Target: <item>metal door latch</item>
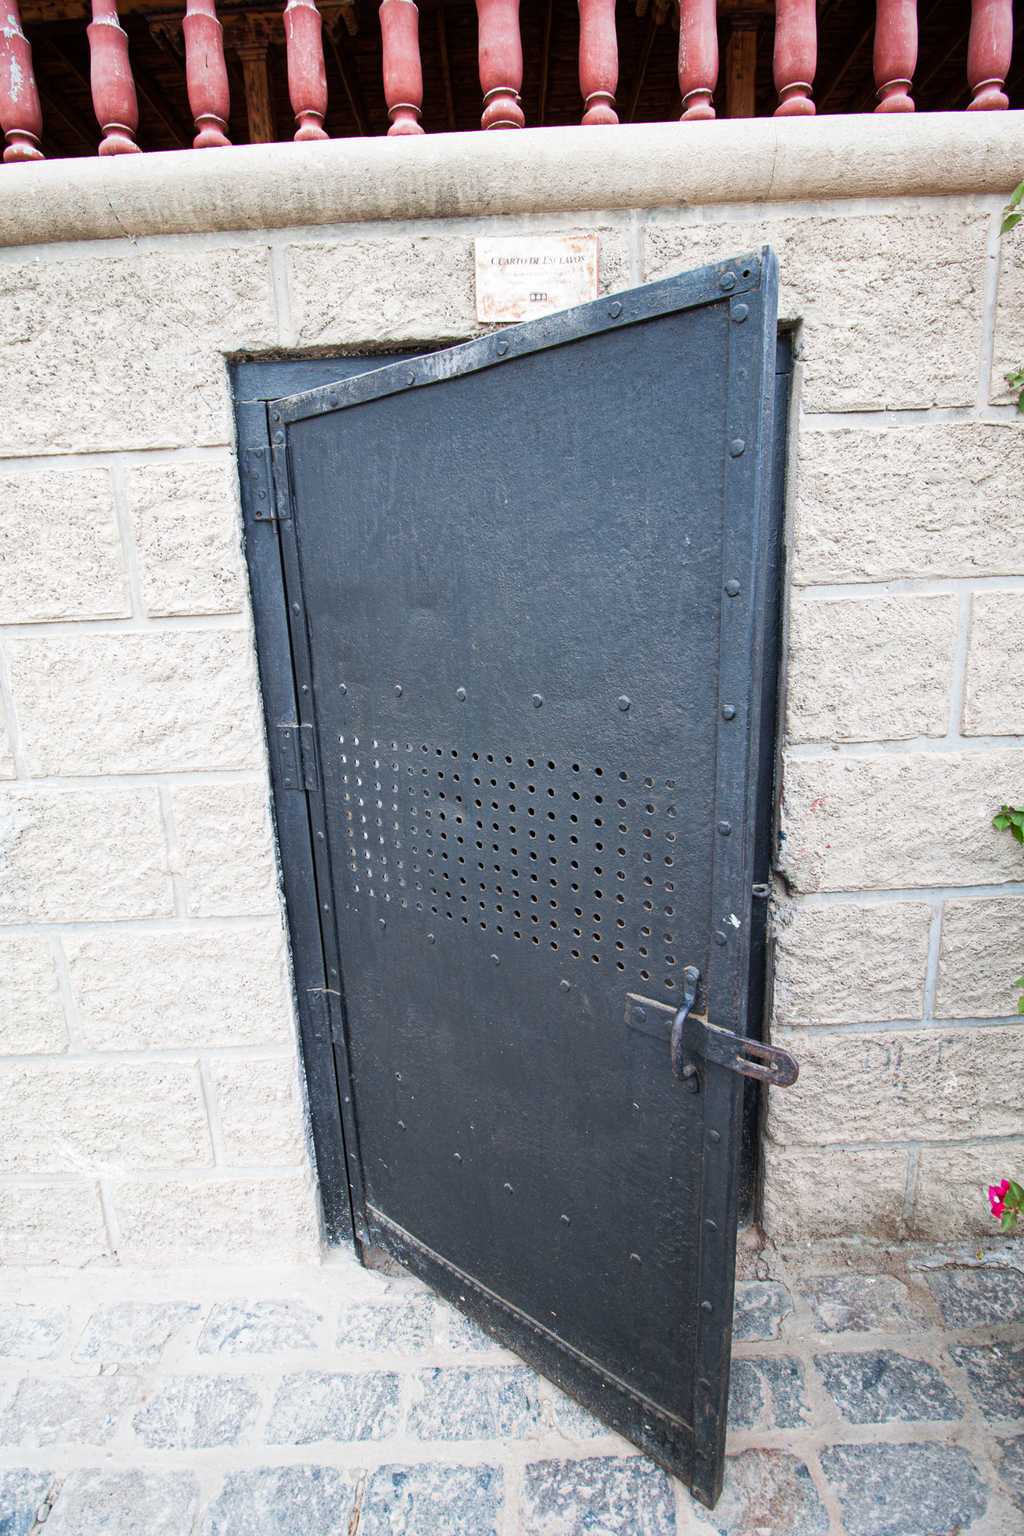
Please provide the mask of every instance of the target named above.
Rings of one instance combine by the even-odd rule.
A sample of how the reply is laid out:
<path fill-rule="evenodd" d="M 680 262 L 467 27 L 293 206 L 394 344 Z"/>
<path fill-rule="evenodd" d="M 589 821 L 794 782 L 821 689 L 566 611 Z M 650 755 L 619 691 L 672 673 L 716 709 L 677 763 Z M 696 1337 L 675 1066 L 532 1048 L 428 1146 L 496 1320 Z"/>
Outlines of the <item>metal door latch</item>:
<path fill-rule="evenodd" d="M 699 1086 L 698 1069 L 694 1057 L 776 1087 L 786 1087 L 796 1082 L 799 1072 L 798 1062 L 791 1053 L 781 1048 L 737 1035 L 693 1014 L 700 980 L 699 970 L 691 965 L 683 971 L 683 1003 L 674 1016 L 671 1034 L 671 1061 L 673 1073 L 696 1091 Z"/>

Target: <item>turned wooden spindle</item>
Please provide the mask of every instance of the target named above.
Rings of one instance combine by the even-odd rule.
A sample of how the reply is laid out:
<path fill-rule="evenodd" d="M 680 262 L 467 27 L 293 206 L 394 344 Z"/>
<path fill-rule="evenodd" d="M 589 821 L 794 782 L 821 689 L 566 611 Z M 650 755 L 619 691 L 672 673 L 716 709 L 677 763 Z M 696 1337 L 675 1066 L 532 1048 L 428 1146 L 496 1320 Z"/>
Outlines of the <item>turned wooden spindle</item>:
<path fill-rule="evenodd" d="M 288 0 L 284 13 L 289 96 L 297 125 L 294 137 L 297 141 L 321 140 L 329 137 L 322 126 L 327 108 L 327 84 L 322 39 L 322 20 L 315 0 Z"/>
<path fill-rule="evenodd" d="M 968 46 L 967 77 L 973 95 L 967 110 L 1006 110 L 1010 104 L 1003 88 L 1010 64 L 1013 41 L 1013 0 L 973 0 Z"/>
<path fill-rule="evenodd" d="M 187 94 L 197 133 L 193 143 L 193 148 L 222 147 L 231 144 L 226 132 L 230 110 L 230 90 L 225 62 L 222 29 L 216 14 L 215 0 L 187 0 L 186 13 L 182 23 L 185 42 Z"/>
<path fill-rule="evenodd" d="M 414 0 L 382 0 L 379 10 L 382 40 L 383 83 L 390 124 L 388 136 L 420 135 L 424 131 L 419 123 L 423 98 L 423 87 L 418 25 L 419 13 Z"/>
<path fill-rule="evenodd" d="M 876 11 L 873 62 L 877 99 L 876 113 L 912 112 L 916 109 L 910 93 L 917 58 L 918 40 L 917 0 L 876 0 Z"/>
<path fill-rule="evenodd" d="M 519 18 L 519 0 L 476 0 L 479 34 L 478 50 L 480 83 L 483 94 L 483 110 L 480 124 L 483 129 L 505 129 L 522 128 L 525 123 L 519 96 L 522 83 L 523 63 Z"/>
<path fill-rule="evenodd" d="M 682 106 L 681 121 L 713 120 L 716 115 L 713 103 L 713 95 L 718 76 L 719 60 L 716 0 L 680 0 L 679 25 L 678 75 Z"/>
<path fill-rule="evenodd" d="M 808 116 L 816 114 L 812 95 L 817 49 L 815 0 L 776 0 L 776 16 L 773 64 L 774 82 L 780 98 L 774 116 Z"/>
<path fill-rule="evenodd" d="M 91 92 L 94 111 L 103 135 L 98 150 L 100 156 L 140 152 L 135 140 L 139 118 L 136 94 L 129 58 L 128 37 L 118 21 L 116 0 L 92 0 L 92 20 L 87 29 L 91 62 Z"/>
<path fill-rule="evenodd" d="M 15 0 L 6 0 L 0 32 L 0 124 L 7 142 L 2 156 L 5 163 L 43 159 L 39 143 L 42 132 L 42 114 L 32 66 L 31 47 L 22 29 L 19 11 Z"/>
<path fill-rule="evenodd" d="M 579 57 L 579 77 L 584 106 L 583 125 L 614 125 L 619 121 L 615 106 L 615 93 L 618 81 L 618 50 L 615 17 L 615 0 L 578 0 L 580 24 Z"/>

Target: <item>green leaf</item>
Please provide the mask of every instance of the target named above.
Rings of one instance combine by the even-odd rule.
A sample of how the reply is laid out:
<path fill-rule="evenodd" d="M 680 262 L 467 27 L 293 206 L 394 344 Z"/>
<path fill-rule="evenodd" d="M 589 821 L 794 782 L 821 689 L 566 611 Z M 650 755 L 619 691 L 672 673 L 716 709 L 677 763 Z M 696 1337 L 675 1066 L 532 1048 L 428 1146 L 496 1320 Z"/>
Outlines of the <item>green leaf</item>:
<path fill-rule="evenodd" d="M 1005 1211 L 1000 1221 L 1000 1227 L 1003 1232 L 1010 1232 L 1015 1230 L 1017 1222 L 1017 1216 L 1015 1212 Z"/>
<path fill-rule="evenodd" d="M 995 829 L 1000 830 L 1006 830 L 1010 825 L 1010 820 L 1009 816 L 1001 812 L 993 818 L 992 824 Z"/>
<path fill-rule="evenodd" d="M 1018 1014 L 1024 1015 L 1024 995 L 1018 1000 L 1017 1009 Z"/>
<path fill-rule="evenodd" d="M 1010 826 L 1011 834 L 1014 839 L 1020 843 L 1024 844 L 1024 828 L 1020 824 L 1015 822 Z"/>
<path fill-rule="evenodd" d="M 1010 213 L 1005 215 L 1000 228 L 1000 236 L 1008 233 L 1019 224 L 1024 216 L 1018 213 Z"/>
<path fill-rule="evenodd" d="M 1016 1206 L 1024 1204 L 1024 1190 L 1019 1183 L 1011 1179 L 1009 1185 L 1008 1195 L 1007 1198 Z"/>
<path fill-rule="evenodd" d="M 1024 180 L 1022 180 L 1014 190 L 1009 200 L 1007 207 L 1012 209 L 1020 205 L 1024 198 Z"/>

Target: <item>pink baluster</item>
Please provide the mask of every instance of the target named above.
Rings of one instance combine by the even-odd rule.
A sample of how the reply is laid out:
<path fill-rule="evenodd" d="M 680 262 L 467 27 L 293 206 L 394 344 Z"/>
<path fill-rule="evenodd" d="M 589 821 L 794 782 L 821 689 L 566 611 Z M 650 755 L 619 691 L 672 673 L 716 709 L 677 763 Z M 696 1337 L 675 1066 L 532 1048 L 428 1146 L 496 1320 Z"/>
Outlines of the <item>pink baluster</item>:
<path fill-rule="evenodd" d="M 98 151 L 101 156 L 140 152 L 135 140 L 138 127 L 138 106 L 129 58 L 128 37 L 118 21 L 116 0 L 92 0 L 92 20 L 87 29 L 91 61 L 91 89 L 94 111 L 103 135 Z"/>
<path fill-rule="evenodd" d="M 294 135 L 296 141 L 322 140 L 328 137 L 322 126 L 327 107 L 327 85 L 322 42 L 322 21 L 315 0 L 288 0 L 284 13 L 284 26 L 286 41 L 289 96 L 298 126 Z"/>
<path fill-rule="evenodd" d="M 1011 58 L 1013 38 L 1012 0 L 972 0 L 972 12 L 968 46 L 967 75 L 973 98 L 967 110 L 1006 110 L 1010 103 L 1003 89 Z"/>
<path fill-rule="evenodd" d="M 615 0 L 579 0 L 580 31 L 579 54 L 579 76 L 581 93 L 584 99 L 583 125 L 614 125 L 619 121 L 615 106 L 615 92 L 618 80 L 618 51 L 615 18 Z"/>
<path fill-rule="evenodd" d="M 193 148 L 222 147 L 231 144 L 226 132 L 230 110 L 230 92 L 225 62 L 222 29 L 216 14 L 215 0 L 187 0 L 186 13 L 182 23 L 185 43 L 187 94 L 197 133 L 193 143 Z"/>
<path fill-rule="evenodd" d="M 384 93 L 390 122 L 388 136 L 420 135 L 423 131 L 419 122 L 423 98 L 423 88 L 418 26 L 419 12 L 414 0 L 382 0 L 380 7 L 380 21 L 382 37 Z"/>
<path fill-rule="evenodd" d="M 503 129 L 522 128 L 525 123 L 519 96 L 522 83 L 523 63 L 519 19 L 519 0 L 476 0 L 479 32 L 479 75 L 483 98 L 482 129 Z"/>
<path fill-rule="evenodd" d="M 7 141 L 3 154 L 3 162 L 29 161 L 44 158 L 38 144 L 42 133 L 42 114 L 32 66 L 31 47 L 23 32 L 16 0 L 5 0 L 0 27 L 0 124 Z"/>
<path fill-rule="evenodd" d="M 917 60 L 918 40 L 917 0 L 876 0 L 874 51 L 874 76 L 878 101 L 875 111 L 881 113 L 915 111 L 914 103 L 909 93 Z"/>
<path fill-rule="evenodd" d="M 713 103 L 713 93 L 717 83 L 719 63 L 716 0 L 680 0 L 678 74 L 683 111 L 681 121 L 714 119 L 716 115 Z"/>
<path fill-rule="evenodd" d="M 816 65 L 817 42 L 815 0 L 776 0 L 776 16 L 773 70 L 775 83 L 780 99 L 774 116 L 814 115 L 816 109 L 811 96 Z"/>

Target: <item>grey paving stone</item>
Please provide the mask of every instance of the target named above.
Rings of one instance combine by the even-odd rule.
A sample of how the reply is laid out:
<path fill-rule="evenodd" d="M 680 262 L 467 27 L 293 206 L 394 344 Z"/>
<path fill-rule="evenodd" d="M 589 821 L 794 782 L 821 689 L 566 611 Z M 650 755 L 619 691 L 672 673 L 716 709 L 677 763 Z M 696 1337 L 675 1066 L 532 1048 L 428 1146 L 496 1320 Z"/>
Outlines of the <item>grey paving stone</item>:
<path fill-rule="evenodd" d="M 184 1302 L 145 1303 L 123 1302 L 101 1309 L 90 1318 L 74 1353 L 77 1359 L 127 1363 L 157 1363 L 168 1342 L 183 1329 L 199 1310 L 198 1304 Z"/>
<path fill-rule="evenodd" d="M 419 1391 L 410 1409 L 409 1432 L 425 1440 L 466 1440 L 525 1437 L 539 1427 L 541 1419 L 536 1375 L 526 1367 L 487 1366 L 476 1368 L 438 1368 L 418 1373 L 416 1380 Z"/>
<path fill-rule="evenodd" d="M 963 1405 L 932 1364 L 891 1351 L 881 1350 L 862 1353 L 834 1353 L 815 1356 L 815 1364 L 822 1376 L 827 1390 L 846 1421 L 855 1424 L 923 1421 L 928 1422 L 957 1420 L 963 1416 Z"/>
<path fill-rule="evenodd" d="M 434 1316 L 433 1304 L 427 1297 L 395 1303 L 359 1303 L 344 1307 L 340 1316 L 337 1337 L 337 1347 L 365 1352 L 384 1352 L 405 1355 L 421 1352 L 432 1343 Z"/>
<path fill-rule="evenodd" d="M 780 1450 L 752 1449 L 726 1457 L 723 1493 L 715 1509 L 709 1512 L 701 1511 L 702 1518 L 721 1536 L 797 1536 L 820 1536 L 829 1529 L 828 1515 L 806 1465 L 796 1457 Z"/>
<path fill-rule="evenodd" d="M 318 1326 L 323 1318 L 312 1308 L 300 1300 L 240 1300 L 218 1303 L 212 1310 L 199 1339 L 198 1352 L 202 1354 L 222 1354 L 232 1356 L 252 1354 L 263 1355 L 298 1350 L 312 1350 L 318 1347 Z"/>
<path fill-rule="evenodd" d="M 821 1465 L 840 1502 L 846 1536 L 944 1536 L 965 1532 L 987 1507 L 989 1492 L 975 1463 L 962 1447 L 924 1443 L 893 1444 L 835 1445 L 821 1454 Z"/>
<path fill-rule="evenodd" d="M 369 1477 L 359 1527 L 360 1536 L 496 1536 L 503 1502 L 503 1481 L 501 1469 L 489 1466 L 412 1465 L 379 1467 Z"/>
<path fill-rule="evenodd" d="M 1003 1481 L 1014 1502 L 1020 1509 L 1024 1510 L 1024 1434 L 997 1441 L 997 1460 Z"/>
<path fill-rule="evenodd" d="M 154 1394 L 134 1416 L 133 1425 L 139 1440 L 150 1449 L 189 1449 L 238 1444 L 254 1423 L 260 1404 L 260 1398 L 252 1383 L 244 1379 L 214 1375 L 162 1378 Z"/>
<path fill-rule="evenodd" d="M 208 1508 L 200 1527 L 203 1536 L 340 1536 L 349 1530 L 360 1474 L 325 1466 L 299 1465 L 286 1467 L 257 1467 L 227 1474 L 221 1491 Z"/>
<path fill-rule="evenodd" d="M 279 1386 L 267 1432 L 267 1442 L 277 1444 L 308 1444 L 320 1441 L 350 1442 L 382 1439 L 393 1433 L 398 1421 L 398 1375 L 386 1372 L 347 1373 L 309 1372 L 287 1376 Z"/>
<path fill-rule="evenodd" d="M 898 1332 L 917 1331 L 928 1326 L 929 1319 L 904 1282 L 892 1276 L 852 1274 L 811 1276 L 799 1284 L 799 1293 L 811 1310 L 816 1331 L 827 1333 L 890 1331 Z"/>
<path fill-rule="evenodd" d="M 36 1512 L 54 1481 L 53 1474 L 22 1468 L 0 1470 L 0 1536 L 28 1536 L 36 1522 Z"/>
<path fill-rule="evenodd" d="M 733 1342 L 765 1341 L 779 1337 L 782 1322 L 793 1310 L 792 1300 L 786 1287 L 776 1281 L 749 1281 L 736 1283 L 733 1323 Z"/>
<path fill-rule="evenodd" d="M 547 1460 L 528 1464 L 524 1470 L 520 1530 L 523 1536 L 576 1536 L 591 1532 L 595 1536 L 674 1536 L 676 1524 L 673 1492 L 667 1474 L 642 1457 L 597 1457 L 578 1460 Z"/>
<path fill-rule="evenodd" d="M 554 1421 L 560 1432 L 571 1440 L 586 1440 L 613 1432 L 595 1416 L 573 1399 L 556 1388 L 552 1388 Z"/>
<path fill-rule="evenodd" d="M 62 1484 L 44 1529 L 47 1536 L 143 1536 L 191 1536 L 197 1511 L 198 1495 L 195 1478 L 188 1472 L 168 1473 L 88 1469 L 70 1472 Z"/>
<path fill-rule="evenodd" d="M 452 1350 L 479 1353 L 493 1353 L 501 1350 L 502 1346 L 474 1321 L 453 1308 L 447 1308 L 446 1336 L 448 1345 Z"/>
<path fill-rule="evenodd" d="M 106 1444 L 111 1438 L 121 1419 L 138 1394 L 137 1383 L 127 1377 L 61 1377 L 27 1378 L 21 1381 L 0 1417 L 0 1444 L 24 1449 L 45 1447 L 61 1443 L 97 1446 Z"/>
<path fill-rule="evenodd" d="M 1001 1343 L 981 1346 L 955 1346 L 950 1351 L 952 1358 L 966 1370 L 974 1397 L 984 1417 L 991 1421 L 1012 1421 L 1024 1419 L 1024 1344 L 1014 1347 Z"/>
<path fill-rule="evenodd" d="M 797 1360 L 787 1357 L 762 1359 L 737 1359 L 732 1362 L 728 1411 L 728 1424 L 731 1429 L 789 1429 L 801 1427 L 809 1418 L 801 1369 Z"/>
<path fill-rule="evenodd" d="M 927 1275 L 927 1282 L 940 1307 L 945 1325 L 955 1328 L 1024 1321 L 1024 1274 L 1014 1270 L 1001 1268 L 962 1269 L 941 1270 Z"/>
<path fill-rule="evenodd" d="M 26 1305 L 0 1308 L 0 1358 L 49 1360 L 60 1352 L 67 1332 L 67 1315 L 64 1311 Z"/>

